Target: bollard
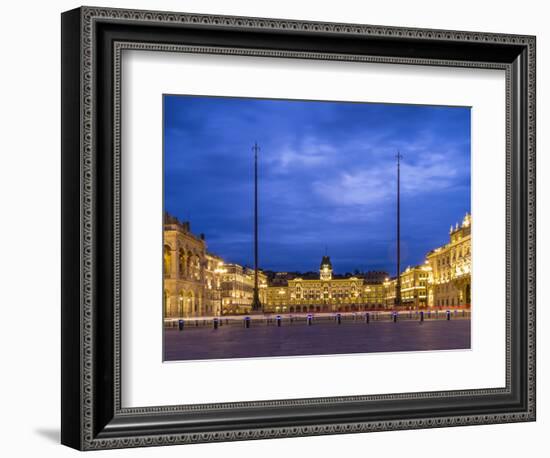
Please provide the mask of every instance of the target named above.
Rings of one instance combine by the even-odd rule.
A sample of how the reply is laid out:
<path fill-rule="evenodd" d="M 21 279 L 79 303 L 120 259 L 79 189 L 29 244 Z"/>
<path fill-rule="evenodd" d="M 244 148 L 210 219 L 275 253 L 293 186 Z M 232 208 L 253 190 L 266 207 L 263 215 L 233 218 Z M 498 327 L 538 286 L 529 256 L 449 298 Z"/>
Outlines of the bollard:
<path fill-rule="evenodd" d="M 279 315 L 276 316 L 277 327 L 281 327 L 281 316 Z"/>
<path fill-rule="evenodd" d="M 446 319 L 448 322 L 451 318 L 451 313 L 448 309 L 446 312 Z"/>
<path fill-rule="evenodd" d="M 213 326 L 214 330 L 218 329 L 218 324 L 219 326 L 218 319 L 216 316 L 214 319 L 213 317 Z"/>
<path fill-rule="evenodd" d="M 421 324 L 424 320 L 424 311 L 420 311 L 420 322 Z"/>
<path fill-rule="evenodd" d="M 179 331 L 182 331 L 184 327 L 184 320 L 181 319 L 178 321 Z"/>
<path fill-rule="evenodd" d="M 392 312 L 392 320 L 395 324 L 397 321 L 397 312 Z"/>
<path fill-rule="evenodd" d="M 336 320 L 338 325 L 342 324 L 341 323 L 341 315 L 339 312 L 336 316 Z"/>
<path fill-rule="evenodd" d="M 245 328 L 250 328 L 250 317 L 246 316 L 244 319 L 244 324 Z"/>
<path fill-rule="evenodd" d="M 365 315 L 365 320 L 366 324 L 369 324 L 370 320 L 370 314 L 367 312 Z"/>
<path fill-rule="evenodd" d="M 313 315 L 309 314 L 307 316 L 307 325 L 310 326 L 312 325 L 312 316 Z"/>

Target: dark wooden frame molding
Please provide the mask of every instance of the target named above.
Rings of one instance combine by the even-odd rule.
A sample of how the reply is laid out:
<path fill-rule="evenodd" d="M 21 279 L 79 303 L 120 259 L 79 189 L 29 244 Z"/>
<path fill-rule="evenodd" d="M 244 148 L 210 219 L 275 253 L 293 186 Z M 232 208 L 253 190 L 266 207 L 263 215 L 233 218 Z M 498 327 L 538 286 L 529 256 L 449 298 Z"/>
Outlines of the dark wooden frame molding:
<path fill-rule="evenodd" d="M 343 433 L 527 421 L 535 419 L 535 37 L 528 36 L 239 17 L 84 7 L 62 13 L 62 444 L 83 450 Z M 506 175 L 506 314 L 507 382 L 505 388 L 251 402 L 131 408 L 121 408 L 120 396 L 120 55 L 124 49 L 298 58 L 503 69 L 506 73 Z"/>

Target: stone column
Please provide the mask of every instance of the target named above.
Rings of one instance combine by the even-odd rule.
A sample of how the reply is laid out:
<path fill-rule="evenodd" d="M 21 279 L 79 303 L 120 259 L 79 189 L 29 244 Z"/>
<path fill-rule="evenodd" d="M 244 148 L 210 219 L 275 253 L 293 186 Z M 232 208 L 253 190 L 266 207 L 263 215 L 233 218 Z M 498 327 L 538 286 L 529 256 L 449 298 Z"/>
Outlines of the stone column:
<path fill-rule="evenodd" d="M 170 267 L 170 278 L 177 279 L 178 277 L 178 255 L 177 244 L 175 248 L 176 249 L 171 249 L 170 254 L 171 252 Z"/>

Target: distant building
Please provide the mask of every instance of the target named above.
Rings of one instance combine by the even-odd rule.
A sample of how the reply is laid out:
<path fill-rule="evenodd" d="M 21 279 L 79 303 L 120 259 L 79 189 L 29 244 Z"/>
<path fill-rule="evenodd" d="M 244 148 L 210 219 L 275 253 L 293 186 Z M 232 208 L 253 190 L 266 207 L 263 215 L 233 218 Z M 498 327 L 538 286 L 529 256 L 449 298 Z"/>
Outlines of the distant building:
<path fill-rule="evenodd" d="M 333 274 L 333 267 L 329 256 L 323 256 L 316 278 L 295 276 L 286 274 L 280 276 L 276 275 L 267 287 L 264 311 L 270 313 L 324 312 L 351 311 L 357 311 L 377 307 L 382 307 L 384 302 L 384 287 L 378 276 L 370 276 L 368 281 L 358 276 L 340 277 L 336 278 Z"/>
<path fill-rule="evenodd" d="M 423 308 L 427 306 L 427 296 L 428 284 L 430 280 L 431 269 L 429 265 L 425 264 L 419 266 L 407 267 L 405 271 L 401 273 L 401 303 L 403 308 Z M 396 279 L 392 278 L 385 282 L 386 292 L 385 301 L 386 306 L 391 308 L 395 304 L 396 288 Z"/>
<path fill-rule="evenodd" d="M 241 266 L 237 264 L 224 264 L 223 268 L 221 288 L 222 298 L 222 315 L 230 314 L 243 314 L 251 312 L 254 289 L 254 269 Z M 266 277 L 262 272 L 258 272 L 259 292 L 260 300 L 263 304 L 265 297 L 265 287 L 267 283 Z"/>

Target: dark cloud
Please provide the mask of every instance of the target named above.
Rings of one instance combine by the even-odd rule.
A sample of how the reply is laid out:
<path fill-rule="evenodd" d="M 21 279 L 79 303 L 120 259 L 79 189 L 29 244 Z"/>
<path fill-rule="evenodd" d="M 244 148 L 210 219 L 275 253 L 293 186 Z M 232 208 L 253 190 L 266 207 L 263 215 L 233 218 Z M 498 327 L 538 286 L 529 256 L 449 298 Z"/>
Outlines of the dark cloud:
<path fill-rule="evenodd" d="M 256 140 L 260 145 L 260 255 L 262 268 L 282 270 L 315 270 L 327 245 L 336 271 L 343 272 L 359 269 L 383 269 L 394 273 L 395 217 L 395 155 L 398 150 L 404 155 L 402 170 L 402 238 L 405 246 L 404 265 L 421 263 L 427 250 L 446 242 L 448 227 L 470 210 L 470 108 L 377 104 L 270 100 L 212 97 L 165 96 L 165 206 L 168 211 L 192 223 L 193 232 L 206 234 L 210 250 L 233 262 L 250 265 L 252 261 L 253 159 L 251 147 Z"/>

